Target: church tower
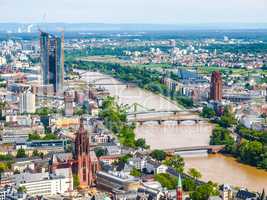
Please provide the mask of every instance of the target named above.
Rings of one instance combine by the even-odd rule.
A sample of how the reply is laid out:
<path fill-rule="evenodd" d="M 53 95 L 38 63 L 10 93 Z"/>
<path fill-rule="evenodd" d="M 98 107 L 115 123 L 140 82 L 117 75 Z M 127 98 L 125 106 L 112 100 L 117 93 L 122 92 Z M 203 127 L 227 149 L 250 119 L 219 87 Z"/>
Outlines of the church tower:
<path fill-rule="evenodd" d="M 82 117 L 80 120 L 80 126 L 78 132 L 76 133 L 75 144 L 75 158 L 77 162 L 77 174 L 79 178 L 81 188 L 85 188 L 92 185 L 93 177 L 92 179 L 92 174 L 90 152 L 90 142 L 88 134 L 84 127 L 84 120 Z"/>
<path fill-rule="evenodd" d="M 176 200 L 183 200 L 183 193 L 182 182 L 180 174 L 179 174 L 177 186 L 176 191 Z"/>

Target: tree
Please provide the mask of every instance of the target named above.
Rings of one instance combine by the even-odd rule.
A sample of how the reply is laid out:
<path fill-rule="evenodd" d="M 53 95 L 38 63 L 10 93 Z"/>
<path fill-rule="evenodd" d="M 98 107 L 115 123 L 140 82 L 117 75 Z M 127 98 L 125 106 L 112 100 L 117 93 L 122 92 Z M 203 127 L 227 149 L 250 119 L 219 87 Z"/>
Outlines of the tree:
<path fill-rule="evenodd" d="M 227 129 L 217 126 L 213 131 L 213 132 L 211 136 L 210 144 L 213 145 L 226 145 L 225 149 L 224 150 L 228 153 L 235 153 L 236 149 L 235 141 L 233 137 L 231 135 L 230 131 Z"/>
<path fill-rule="evenodd" d="M 237 123 L 234 115 L 232 114 L 234 113 L 231 113 L 228 107 L 225 107 L 224 112 L 219 121 L 218 122 L 222 127 L 226 128 L 231 127 L 231 126 L 236 124 Z"/>
<path fill-rule="evenodd" d="M 26 149 L 21 149 L 23 148 L 17 150 L 17 152 L 16 157 L 19 158 L 23 158 L 27 157 L 25 150 Z"/>
<path fill-rule="evenodd" d="M 6 171 L 8 168 L 6 163 L 2 162 L 0 162 L 0 173 Z"/>
<path fill-rule="evenodd" d="M 29 141 L 36 140 L 41 140 L 42 139 L 39 134 L 35 133 L 31 134 L 29 134 L 29 140 L 28 138 Z"/>
<path fill-rule="evenodd" d="M 46 140 L 55 140 L 59 138 L 54 134 L 50 133 L 48 133 L 41 139 Z"/>
<path fill-rule="evenodd" d="M 261 160 L 261 156 L 263 153 L 263 147 L 262 143 L 261 143 L 257 141 L 244 141 L 239 148 L 239 153 L 241 161 L 245 162 L 246 163 L 250 164 L 254 166 L 258 166 L 257 165 Z"/>
<path fill-rule="evenodd" d="M 78 175 L 73 175 L 73 185 L 74 189 L 77 189 L 78 188 L 80 184 L 79 177 Z"/>
<path fill-rule="evenodd" d="M 202 176 L 200 172 L 194 168 L 190 168 L 188 172 L 189 175 L 195 179 L 200 179 Z"/>
<path fill-rule="evenodd" d="M 166 153 L 162 150 L 153 150 L 151 154 L 151 157 L 159 161 L 161 161 L 165 160 L 166 156 Z"/>
<path fill-rule="evenodd" d="M 40 155 L 37 149 L 35 149 L 32 154 L 33 157 L 39 157 Z"/>
<path fill-rule="evenodd" d="M 43 107 L 38 109 L 37 108 L 36 113 L 37 115 L 45 117 L 43 116 L 47 116 L 51 114 L 57 113 L 57 109 L 52 109 L 47 107 Z"/>
<path fill-rule="evenodd" d="M 208 183 L 201 185 L 198 187 L 197 188 L 195 191 L 190 194 L 190 198 L 193 200 L 205 200 L 209 199 L 210 196 L 214 196 L 219 194 L 219 192 L 217 188 L 217 185 L 212 183 L 213 182 L 208 182 Z"/>
<path fill-rule="evenodd" d="M 21 186 L 16 190 L 20 193 L 26 193 L 27 191 L 26 187 L 25 186 Z"/>
<path fill-rule="evenodd" d="M 191 191 L 195 191 L 196 187 L 195 181 L 193 179 L 189 178 L 185 178 L 183 181 L 183 190 L 187 192 Z"/>
<path fill-rule="evenodd" d="M 119 158 L 118 162 L 121 163 L 126 163 L 124 164 L 128 163 L 128 161 L 132 156 L 130 154 L 126 154 L 128 155 L 125 155 Z"/>
<path fill-rule="evenodd" d="M 178 103 L 187 108 L 192 108 L 194 105 L 192 98 L 181 96 L 180 96 L 176 98 L 178 102 Z"/>
<path fill-rule="evenodd" d="M 253 88 L 253 86 L 252 86 L 248 83 L 245 84 L 245 89 L 250 90 L 254 89 Z"/>
<path fill-rule="evenodd" d="M 169 189 L 167 190 L 172 190 L 176 188 L 177 182 L 177 178 L 166 173 L 163 173 L 155 175 L 155 180 L 159 182 L 162 186 L 163 187 Z"/>
<path fill-rule="evenodd" d="M 167 160 L 164 161 L 164 164 L 168 166 L 173 168 L 178 173 L 183 173 L 184 169 L 184 164 L 185 166 L 184 160 L 181 156 L 177 155 L 176 155 L 174 156 L 173 156 Z"/>
<path fill-rule="evenodd" d="M 85 114 L 84 110 L 82 108 L 78 108 L 78 107 L 74 109 L 74 115 L 83 116 L 81 115 Z"/>
<path fill-rule="evenodd" d="M 206 106 L 205 106 L 202 111 L 201 116 L 205 118 L 209 118 L 209 119 L 216 116 L 216 114 L 214 110 L 213 109 Z"/>
<path fill-rule="evenodd" d="M 141 171 L 138 169 L 134 167 L 131 171 L 130 174 L 131 175 L 135 177 L 141 177 L 142 175 Z"/>
<path fill-rule="evenodd" d="M 12 161 L 13 160 L 13 156 L 9 154 L 5 155 L 0 155 L 0 161 Z"/>
<path fill-rule="evenodd" d="M 94 150 L 96 155 L 98 158 L 102 156 L 106 155 L 106 153 L 105 149 L 101 148 L 95 148 Z"/>
<path fill-rule="evenodd" d="M 146 149 L 147 147 L 145 139 L 141 138 L 140 138 L 136 140 L 135 145 L 137 147 L 139 147 L 143 149 Z"/>

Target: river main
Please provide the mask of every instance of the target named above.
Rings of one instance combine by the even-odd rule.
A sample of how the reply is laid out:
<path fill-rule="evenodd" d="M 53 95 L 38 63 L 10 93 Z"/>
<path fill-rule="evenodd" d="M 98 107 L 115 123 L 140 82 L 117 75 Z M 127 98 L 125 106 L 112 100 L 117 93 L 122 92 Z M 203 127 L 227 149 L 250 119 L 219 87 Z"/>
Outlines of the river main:
<path fill-rule="evenodd" d="M 217 155 L 210 155 L 205 157 L 191 158 L 185 158 L 185 169 L 195 168 L 202 172 L 203 180 L 207 181 L 210 180 L 221 184 L 224 183 L 236 186 L 248 188 L 249 190 L 261 192 L 264 187 L 267 191 L 267 172 L 256 168 L 241 164 L 231 157 L 227 157 L 218 153 Z M 212 129 L 211 124 L 180 124 L 180 125 L 169 123 L 163 125 L 159 125 L 156 123 L 148 123 L 141 126 L 139 126 L 135 129 L 136 137 L 139 138 L 145 138 L 147 143 L 154 149 L 191 146 L 201 146 L 208 145 Z M 177 110 L 181 109 L 174 103 L 162 97 L 136 87 L 128 87 L 120 85 L 111 85 L 109 86 L 103 86 L 108 90 L 112 96 L 116 97 L 119 103 L 131 105 L 137 103 L 148 109 L 163 110 Z M 90 72 L 83 74 L 82 79 L 86 81 L 91 81 L 99 78 L 99 83 L 119 83 L 119 81 L 113 78 L 107 79 L 101 79 L 109 76 L 95 72 Z"/>

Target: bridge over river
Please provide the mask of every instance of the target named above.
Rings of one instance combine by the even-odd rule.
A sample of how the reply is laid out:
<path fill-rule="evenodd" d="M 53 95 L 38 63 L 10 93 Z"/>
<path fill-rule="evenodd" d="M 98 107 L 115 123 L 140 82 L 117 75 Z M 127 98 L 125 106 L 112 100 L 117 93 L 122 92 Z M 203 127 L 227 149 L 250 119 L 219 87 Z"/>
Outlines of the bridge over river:
<path fill-rule="evenodd" d="M 194 113 L 181 111 L 175 110 L 171 111 L 154 111 L 130 113 L 128 115 L 128 122 L 133 122 L 137 123 L 141 125 L 146 122 L 158 122 L 159 126 L 160 125 L 166 121 L 173 121 L 177 122 L 178 126 L 181 122 L 187 121 L 191 121 L 195 122 L 195 124 L 199 123 L 200 121 L 204 121 L 203 118 L 199 117 L 198 115 Z"/>
<path fill-rule="evenodd" d="M 172 151 L 174 150 L 178 151 L 192 149 L 200 147 L 200 151 L 206 151 L 201 148 L 208 148 L 213 127 L 210 123 L 200 123 L 188 125 L 184 123 L 179 124 L 175 123 L 170 123 L 166 122 L 162 124 L 154 123 L 144 123 L 143 125 L 137 126 L 135 130 L 136 138 L 144 138 L 146 143 L 150 145 L 151 149 L 163 149 Z M 204 182 L 211 180 L 221 184 L 226 183 L 232 185 L 246 187 L 252 190 L 261 192 L 264 187 L 267 191 L 267 172 L 237 163 L 234 159 L 218 154 L 210 154 L 205 157 L 193 158 L 185 158 L 186 170 L 190 168 L 196 168 L 202 173 Z M 132 105 L 136 103 L 142 105 L 142 107 L 137 107 L 136 113 L 132 113 L 129 113 L 128 119 L 134 118 L 136 114 L 139 119 L 148 116 L 160 116 L 173 115 L 170 111 L 184 110 L 173 102 L 163 97 L 141 89 L 137 87 L 128 87 L 124 85 L 103 85 L 110 93 L 110 94 L 118 99 L 119 104 Z M 98 79 L 95 83 L 103 84 L 118 83 L 121 82 L 109 76 L 96 72 L 90 72 L 80 71 L 82 80 L 86 83 L 92 82 L 93 80 Z M 144 107 L 152 111 L 156 111 L 158 113 L 146 114 L 137 114 L 145 109 L 143 109 Z M 168 111 L 168 112 L 161 113 L 158 111 Z M 197 113 L 192 112 L 192 116 Z"/>

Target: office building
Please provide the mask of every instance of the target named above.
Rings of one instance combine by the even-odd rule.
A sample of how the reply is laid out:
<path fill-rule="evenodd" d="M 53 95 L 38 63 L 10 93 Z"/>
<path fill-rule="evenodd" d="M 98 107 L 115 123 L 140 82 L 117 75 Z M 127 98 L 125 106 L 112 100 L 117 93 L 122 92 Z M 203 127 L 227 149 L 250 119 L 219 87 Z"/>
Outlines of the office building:
<path fill-rule="evenodd" d="M 54 89 L 55 94 L 61 94 L 63 90 L 64 78 L 64 37 L 62 34 L 61 38 L 50 34 L 49 33 L 41 32 L 40 40 L 41 54 L 42 75 L 43 81 L 43 85 L 48 85 L 52 84 Z"/>
<path fill-rule="evenodd" d="M 108 172 L 101 171 L 97 172 L 97 186 L 98 188 L 102 188 L 110 192 L 118 191 L 137 191 L 140 186 L 140 182 L 139 179 L 134 177 L 130 175 L 128 175 L 123 172 Z"/>
<path fill-rule="evenodd" d="M 31 91 L 28 91 L 21 93 L 19 99 L 19 110 L 21 114 L 26 113 L 35 113 L 36 108 L 35 107 L 35 95 L 30 92 Z"/>
<path fill-rule="evenodd" d="M 73 180 L 71 170 L 70 168 L 64 168 L 62 169 L 58 169 L 53 173 L 43 172 L 45 173 L 23 173 L 15 175 L 14 176 L 14 182 L 16 187 L 20 187 L 24 186 L 26 188 L 27 194 L 31 195 L 32 196 L 41 196 L 39 195 L 46 196 L 51 196 L 59 194 L 64 194 L 68 192 L 69 191 L 73 190 L 72 182 Z"/>
<path fill-rule="evenodd" d="M 73 116 L 74 110 L 73 106 L 74 100 L 74 96 L 71 92 L 67 91 L 65 92 L 64 93 L 64 100 L 65 108 L 64 110 L 65 116 Z"/>
<path fill-rule="evenodd" d="M 221 101 L 222 99 L 222 87 L 223 83 L 222 82 L 222 78 L 220 72 L 216 71 L 214 72 L 213 72 L 211 77 L 210 94 L 210 100 L 217 101 Z"/>

